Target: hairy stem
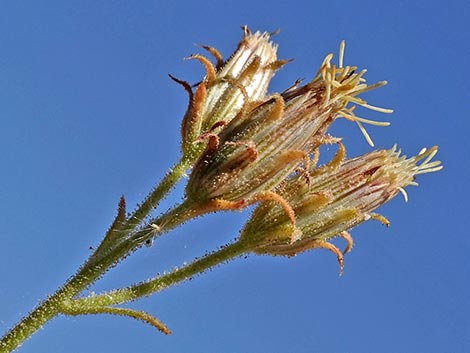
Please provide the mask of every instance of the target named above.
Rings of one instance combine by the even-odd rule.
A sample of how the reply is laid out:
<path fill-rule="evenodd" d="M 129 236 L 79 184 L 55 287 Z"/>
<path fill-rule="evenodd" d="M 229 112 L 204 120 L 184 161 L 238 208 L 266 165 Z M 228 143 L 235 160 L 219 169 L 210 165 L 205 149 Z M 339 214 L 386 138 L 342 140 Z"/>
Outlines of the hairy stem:
<path fill-rule="evenodd" d="M 94 308 L 125 303 L 160 291 L 171 286 L 186 280 L 224 262 L 231 260 L 247 252 L 247 245 L 243 242 L 238 241 L 222 248 L 191 263 L 164 275 L 155 277 L 149 280 L 132 285 L 128 287 L 108 292 L 103 294 L 72 300 L 67 303 L 67 309 L 63 311 L 67 314 L 72 313 L 76 311 L 81 312 L 88 310 L 94 310 Z"/>
<path fill-rule="evenodd" d="M 161 181 L 147 196 L 144 200 L 129 218 L 122 230 L 124 232 L 128 233 L 136 228 L 171 190 L 175 185 L 184 175 L 186 171 L 192 163 L 189 159 L 182 157 L 182 159 L 171 168 L 169 170 Z"/>
<path fill-rule="evenodd" d="M 29 337 L 47 322 L 57 315 L 59 313 L 57 303 L 62 299 L 58 296 L 54 295 L 43 302 L 27 316 L 20 321 L 17 325 L 4 336 L 0 342 L 0 353 L 7 353 L 12 351 L 19 346 Z"/>
<path fill-rule="evenodd" d="M 7 353 L 13 351 L 47 322 L 61 313 L 62 302 L 70 299 L 92 284 L 104 274 L 107 270 L 143 243 L 135 240 L 130 241 L 124 236 L 124 240 L 111 247 L 111 251 L 102 252 L 100 248 L 100 256 L 95 252 L 81 267 L 76 274 L 65 283 L 58 291 L 41 303 L 2 337 L 0 341 L 0 353 Z M 131 233 L 158 204 L 174 186 L 191 164 L 189 160 L 183 158 L 168 172 L 159 184 L 155 187 L 120 230 L 120 235 Z M 176 220 L 166 221 L 170 226 L 161 231 L 167 231 L 190 218 L 192 212 L 186 212 L 187 217 L 178 216 Z M 175 216 L 175 209 L 164 215 L 160 218 L 164 220 Z M 183 204 L 183 209 L 188 208 L 189 204 Z"/>

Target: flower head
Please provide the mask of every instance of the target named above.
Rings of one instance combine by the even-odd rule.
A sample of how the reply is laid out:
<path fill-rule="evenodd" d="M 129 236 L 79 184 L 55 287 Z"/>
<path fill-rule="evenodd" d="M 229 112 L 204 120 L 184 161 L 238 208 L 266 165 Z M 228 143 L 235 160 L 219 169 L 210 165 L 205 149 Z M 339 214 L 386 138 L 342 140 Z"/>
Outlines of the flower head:
<path fill-rule="evenodd" d="M 363 128 L 362 123 L 372 123 L 378 125 L 388 125 L 388 123 L 375 122 L 358 117 L 353 112 L 356 104 L 387 113 L 391 110 L 374 107 L 357 97 L 358 94 L 385 84 L 383 81 L 373 85 L 367 85 L 363 77 L 365 70 L 356 73 L 356 67 L 342 66 L 344 43 L 341 44 L 339 66 L 331 64 L 332 53 L 325 58 L 318 73 L 311 82 L 301 86 L 299 81 L 281 94 L 273 94 L 262 102 L 253 102 L 237 113 L 236 117 L 222 127 L 217 134 L 212 132 L 203 136 L 209 140 L 206 150 L 194 166 L 187 188 L 187 195 L 194 199 L 221 199 L 235 202 L 248 201 L 257 195 L 272 190 L 301 164 L 307 167 L 309 163 L 309 155 L 315 152 L 319 145 L 332 138 L 327 137 L 326 132 L 331 123 L 340 116 L 355 121 L 362 129 L 369 141 L 370 139 Z M 354 103 L 350 108 L 348 103 Z"/>
<path fill-rule="evenodd" d="M 408 159 L 393 147 L 389 150 L 379 150 L 351 159 L 344 160 L 344 147 L 340 144 L 339 151 L 330 163 L 322 167 L 310 170 L 309 183 L 300 175 L 295 175 L 279 187 L 278 193 L 291 205 L 296 219 L 295 228 L 282 207 L 272 202 L 262 203 L 254 212 L 241 234 L 241 240 L 249 243 L 253 252 L 260 254 L 285 255 L 292 256 L 312 248 L 323 247 L 335 252 L 342 268 L 342 253 L 327 241 L 336 236 L 341 236 L 349 240 L 346 252 L 352 247 L 352 239 L 347 231 L 358 224 L 371 219 L 377 219 L 388 226 L 386 218 L 372 212 L 401 192 L 407 198 L 404 187 L 417 184 L 414 180 L 416 175 L 436 171 L 442 168 L 439 161 L 430 161 L 437 152 L 437 146 L 428 150 L 424 149 L 416 156 Z"/>
<path fill-rule="evenodd" d="M 198 84 L 194 94 L 189 83 L 172 78 L 185 87 L 189 94 L 190 98 L 189 106 L 182 123 L 182 131 L 183 151 L 187 154 L 199 154 L 201 150 L 201 145 L 192 144 L 201 134 L 206 133 L 218 125 L 230 122 L 246 104 L 264 98 L 269 83 L 274 74 L 286 61 L 277 60 L 277 46 L 270 41 L 270 34 L 257 32 L 253 34 L 244 26 L 244 35 L 236 50 L 227 61 L 223 60 L 221 54 L 213 47 L 203 46 L 208 52 L 214 56 L 217 62 L 215 66 L 205 57 L 199 54 L 191 55 L 189 59 L 196 59 L 202 63 L 206 71 L 206 77 Z"/>

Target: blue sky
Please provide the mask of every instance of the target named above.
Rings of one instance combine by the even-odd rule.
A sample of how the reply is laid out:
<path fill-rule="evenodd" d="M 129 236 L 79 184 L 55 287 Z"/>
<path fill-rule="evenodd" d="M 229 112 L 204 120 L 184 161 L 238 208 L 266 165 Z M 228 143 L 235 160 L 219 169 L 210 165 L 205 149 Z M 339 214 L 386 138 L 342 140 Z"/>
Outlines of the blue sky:
<path fill-rule="evenodd" d="M 39 301 L 65 281 L 88 256 L 90 246 L 96 246 L 112 220 L 119 197 L 124 193 L 130 206 L 137 204 L 178 158 L 179 124 L 188 102 L 184 91 L 168 79 L 167 73 L 197 83 L 203 73 L 199 65 L 181 59 L 199 50 L 193 43 L 214 45 L 227 57 L 241 38 L 240 26 L 246 24 L 253 30 L 282 30 L 274 39 L 279 45 L 279 57 L 296 59 L 276 74 L 269 92 L 281 91 L 299 77 L 312 77 L 326 54 L 337 51 L 340 40 L 346 39 L 345 63 L 368 68 L 367 81 L 389 80 L 389 85 L 365 96 L 370 102 L 395 109 L 389 128 L 368 128 L 378 148 L 390 148 L 396 141 L 406 154 L 415 154 L 424 146 L 438 145 L 445 170 L 419 178 L 420 188 L 408 187 L 409 203 L 398 197 L 379 210 L 393 222 L 389 229 L 371 221 L 352 230 L 357 245 L 346 257 L 345 273 L 340 279 L 334 256 L 320 249 L 290 259 L 252 256 L 232 262 L 190 281 L 132 305 L 157 315 L 173 330 L 172 336 L 163 336 L 152 328 L 130 319 L 105 316 L 56 318 L 24 344 L 19 352 L 335 352 L 470 352 L 470 321 L 468 253 L 470 246 L 467 227 L 469 123 L 468 64 L 469 57 L 468 2 L 463 1 L 306 1 L 169 2 L 167 1 L 2 1 L 0 5 L 0 240 L 0 331 L 6 331 Z M 97 291 L 131 283 L 170 269 L 214 249 L 236 237 L 249 212 L 211 215 L 193 222 L 161 238 L 152 248 L 142 249 L 111 272 L 92 289 Z M 343 137 L 350 157 L 371 150 L 352 123 L 337 121 L 331 132 Z M 181 199 L 181 187 L 162 206 L 162 210 Z M 364 112 L 363 117 L 382 118 L 379 113 Z"/>

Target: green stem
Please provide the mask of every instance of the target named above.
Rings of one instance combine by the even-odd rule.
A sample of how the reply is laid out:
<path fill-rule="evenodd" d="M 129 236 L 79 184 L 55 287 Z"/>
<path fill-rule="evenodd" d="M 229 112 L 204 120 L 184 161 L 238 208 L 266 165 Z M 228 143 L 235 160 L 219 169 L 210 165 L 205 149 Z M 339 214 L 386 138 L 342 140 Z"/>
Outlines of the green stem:
<path fill-rule="evenodd" d="M 90 273 L 94 270 L 82 268 L 82 270 L 68 281 L 58 290 L 41 303 L 31 312 L 20 321 L 20 322 L 4 335 L 0 341 L 0 353 L 9 353 L 18 347 L 47 322 L 56 316 L 61 313 L 61 309 L 62 303 L 71 298 L 85 288 L 88 284 L 86 274 Z"/>
<path fill-rule="evenodd" d="M 47 322 L 58 314 L 58 309 L 57 302 L 59 298 L 54 295 L 42 303 L 35 309 L 16 326 L 5 335 L 0 342 L 0 353 L 7 353 L 12 351 L 19 346 L 29 337 Z"/>
<path fill-rule="evenodd" d="M 231 260 L 247 252 L 247 244 L 238 240 L 237 242 L 225 246 L 218 250 L 172 272 L 128 287 L 112 291 L 102 294 L 73 300 L 68 303 L 65 313 L 73 313 L 77 311 L 81 312 L 89 310 L 94 310 L 94 308 L 125 303 L 157 292 L 190 278 L 224 262 Z"/>
<path fill-rule="evenodd" d="M 184 175 L 187 170 L 191 165 L 192 161 L 185 157 L 182 157 L 179 162 L 174 165 L 166 174 L 162 180 L 147 196 L 144 200 L 129 218 L 122 230 L 124 232 L 128 233 L 135 229 L 150 213 L 158 204 L 171 190 Z"/>
<path fill-rule="evenodd" d="M 29 314 L 26 316 L 2 337 L 0 341 L 0 353 L 7 353 L 12 351 L 18 347 L 47 322 L 56 316 L 61 313 L 61 308 L 66 300 L 70 299 L 92 284 L 105 272 L 131 251 L 137 248 L 143 243 L 125 241 L 118 244 L 105 256 L 99 256 L 93 257 L 96 253 L 91 255 L 90 257 L 74 276 L 65 283 L 59 290 L 38 306 Z M 152 210 L 159 202 L 174 186 L 183 175 L 191 164 L 188 159 L 182 158 L 165 176 L 161 182 L 156 186 L 132 215 L 129 220 L 120 231 L 127 234 L 133 231 Z M 165 232 L 178 225 L 179 221 L 184 221 L 190 218 L 178 217 L 177 220 L 167 221 L 171 226 L 164 229 Z M 175 214 L 170 211 L 166 217 L 173 217 Z M 184 204 L 182 208 L 187 208 L 189 204 Z M 164 214 L 161 218 L 165 220 Z"/>
<path fill-rule="evenodd" d="M 214 253 L 205 256 L 181 268 L 170 273 L 126 288 L 95 296 L 73 300 L 71 298 L 85 288 L 90 278 L 94 277 L 95 271 L 84 268 L 52 296 L 43 302 L 3 337 L 0 343 L 0 353 L 8 353 L 18 347 L 29 337 L 47 322 L 59 314 L 73 315 L 96 311 L 96 308 L 129 302 L 162 290 L 192 277 L 222 263 L 230 260 L 246 252 L 246 244 L 238 241 L 222 248 Z"/>
<path fill-rule="evenodd" d="M 204 213 L 198 211 L 199 205 L 187 199 L 179 205 L 171 209 L 157 218 L 150 220 L 146 226 L 139 230 L 132 233 L 126 237 L 120 239 L 105 251 L 92 254 L 84 266 L 84 268 L 97 268 L 96 274 L 90 274 L 94 276 L 92 283 L 102 275 L 106 270 L 114 265 L 147 242 L 171 230 L 181 224 Z M 158 230 L 152 226 L 158 224 Z"/>
<path fill-rule="evenodd" d="M 152 240 L 189 220 L 208 213 L 227 209 L 223 205 L 219 200 L 208 200 L 200 202 L 189 199 L 185 199 L 181 204 L 173 208 L 162 215 L 147 222 L 147 225 L 141 229 L 132 233 L 127 237 L 120 240 L 104 253 L 94 254 L 90 256 L 89 261 L 84 265 L 87 267 L 98 267 L 104 270 L 99 273 L 100 276 L 107 269 L 114 265 L 147 242 Z"/>

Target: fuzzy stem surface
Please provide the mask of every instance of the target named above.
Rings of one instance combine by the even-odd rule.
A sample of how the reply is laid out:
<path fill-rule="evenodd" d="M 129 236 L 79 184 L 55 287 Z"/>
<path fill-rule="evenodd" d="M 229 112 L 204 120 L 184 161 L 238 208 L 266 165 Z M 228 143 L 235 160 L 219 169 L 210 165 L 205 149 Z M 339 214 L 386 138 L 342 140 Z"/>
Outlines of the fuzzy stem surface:
<path fill-rule="evenodd" d="M 93 308 L 121 304 L 132 301 L 151 294 L 159 292 L 173 285 L 189 279 L 193 276 L 204 272 L 211 268 L 235 258 L 247 252 L 247 244 L 243 242 L 238 241 L 221 248 L 214 252 L 198 259 L 189 264 L 177 269 L 170 273 L 155 277 L 149 280 L 135 284 L 125 288 L 115 290 L 98 295 L 72 300 L 67 305 L 67 312 L 72 313 L 76 311 L 81 312 L 95 309 Z"/>
<path fill-rule="evenodd" d="M 97 280 L 113 265 L 143 244 L 136 241 L 128 241 L 127 237 L 125 240 L 117 243 L 110 250 L 99 256 L 95 253 L 82 265 L 76 274 L 72 277 L 57 291 L 42 302 L 3 336 L 0 341 L 0 353 L 12 352 L 47 322 L 62 312 L 64 302 L 74 297 Z M 182 158 L 165 176 L 159 184 L 153 189 L 120 230 L 120 235 L 131 233 L 171 190 L 186 172 L 191 163 L 188 159 Z M 188 219 L 180 216 L 176 219 L 167 222 L 170 226 L 161 231 L 167 231 Z M 167 218 L 175 216 L 174 209 L 167 213 Z M 161 218 L 165 221 L 165 214 Z M 187 213 L 190 219 L 192 214 Z M 189 206 L 185 203 L 184 207 Z"/>

